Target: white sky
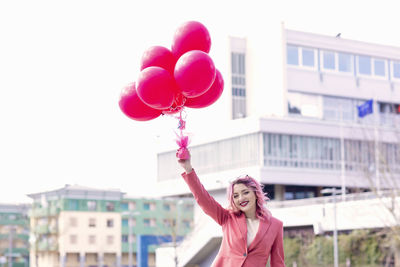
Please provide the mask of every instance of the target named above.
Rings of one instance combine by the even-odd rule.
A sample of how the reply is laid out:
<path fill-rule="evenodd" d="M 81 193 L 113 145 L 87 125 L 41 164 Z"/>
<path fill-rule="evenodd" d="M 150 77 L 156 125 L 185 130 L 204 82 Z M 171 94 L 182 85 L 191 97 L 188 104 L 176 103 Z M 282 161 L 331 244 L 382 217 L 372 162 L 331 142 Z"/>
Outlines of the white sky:
<path fill-rule="evenodd" d="M 246 20 L 256 21 L 262 16 L 273 16 L 285 22 L 286 28 L 335 36 L 340 31 L 343 38 L 400 46 L 400 18 L 395 1 L 354 1 L 348 0 L 322 1 L 230 1 L 226 0 L 180 1 L 105 1 L 101 0 L 35 1 L 1 0 L 0 6 L 0 203 L 29 202 L 26 194 L 56 189 L 68 184 L 77 184 L 99 188 L 117 188 L 132 195 L 151 195 L 156 176 L 156 153 L 161 145 L 158 136 L 174 132 L 176 122 L 163 117 L 147 122 L 139 122 L 128 119 L 119 109 L 118 100 L 121 88 L 137 78 L 141 53 L 152 44 L 170 47 L 174 31 L 182 23 L 189 20 L 199 20 L 209 29 L 212 39 L 221 32 L 245 34 L 248 30 L 255 30 L 263 34 L 261 22 L 259 29 L 246 29 Z M 281 6 L 266 4 L 280 2 Z"/>

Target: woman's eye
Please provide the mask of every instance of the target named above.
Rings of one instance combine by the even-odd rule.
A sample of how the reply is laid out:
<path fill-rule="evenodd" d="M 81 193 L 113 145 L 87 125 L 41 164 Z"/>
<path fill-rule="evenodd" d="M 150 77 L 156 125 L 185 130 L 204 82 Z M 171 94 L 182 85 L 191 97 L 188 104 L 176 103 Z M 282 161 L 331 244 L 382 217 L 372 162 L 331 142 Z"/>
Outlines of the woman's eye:
<path fill-rule="evenodd" d="M 248 191 L 244 192 L 244 194 L 246 195 L 250 192 Z"/>
<path fill-rule="evenodd" d="M 232 197 L 236 199 L 238 196 L 239 195 L 235 195 Z"/>

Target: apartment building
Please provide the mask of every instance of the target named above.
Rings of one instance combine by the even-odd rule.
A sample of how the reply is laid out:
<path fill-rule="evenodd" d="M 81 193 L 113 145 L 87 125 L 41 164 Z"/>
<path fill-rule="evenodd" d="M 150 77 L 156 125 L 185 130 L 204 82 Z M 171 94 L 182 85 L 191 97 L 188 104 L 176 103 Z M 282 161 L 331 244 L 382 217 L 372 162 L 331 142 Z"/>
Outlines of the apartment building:
<path fill-rule="evenodd" d="M 29 267 L 29 221 L 28 212 L 31 205 L 25 204 L 0 204 L 0 264 L 9 266 L 9 262 L 14 267 Z"/>
<path fill-rule="evenodd" d="M 126 196 L 118 189 L 105 190 L 85 187 L 76 185 L 66 185 L 65 187 L 52 191 L 29 194 L 33 201 L 30 220 L 30 224 L 33 241 L 30 250 L 30 265 L 43 267 L 50 266 L 72 267 L 103 266 L 138 266 L 138 256 L 143 250 L 147 252 L 144 260 L 148 266 L 155 266 L 155 256 L 154 251 L 157 245 L 163 241 L 161 237 L 170 236 L 170 241 L 175 241 L 190 230 L 192 223 L 193 207 L 192 200 L 180 199 L 153 199 L 137 198 Z M 141 238 L 148 236 L 160 237 L 160 241 L 145 247 L 137 245 Z"/>

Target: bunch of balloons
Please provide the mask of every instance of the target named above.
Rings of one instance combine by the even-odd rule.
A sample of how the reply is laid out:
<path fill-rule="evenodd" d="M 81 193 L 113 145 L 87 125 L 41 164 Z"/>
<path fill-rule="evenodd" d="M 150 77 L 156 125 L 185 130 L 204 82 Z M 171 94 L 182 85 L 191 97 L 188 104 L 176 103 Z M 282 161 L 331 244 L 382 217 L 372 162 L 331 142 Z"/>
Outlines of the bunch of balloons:
<path fill-rule="evenodd" d="M 222 75 L 216 68 L 213 61 L 209 55 L 211 44 L 210 34 L 205 26 L 199 22 L 195 21 L 189 21 L 179 26 L 174 35 L 171 49 L 161 46 L 153 46 L 147 49 L 142 55 L 140 67 L 140 72 L 136 81 L 127 85 L 121 92 L 119 103 L 120 108 L 125 115 L 134 120 L 141 121 L 146 121 L 154 119 L 163 114 L 173 114 L 182 111 L 183 107 L 196 108 L 203 108 L 209 106 L 219 99 L 223 91 L 224 83 Z"/>

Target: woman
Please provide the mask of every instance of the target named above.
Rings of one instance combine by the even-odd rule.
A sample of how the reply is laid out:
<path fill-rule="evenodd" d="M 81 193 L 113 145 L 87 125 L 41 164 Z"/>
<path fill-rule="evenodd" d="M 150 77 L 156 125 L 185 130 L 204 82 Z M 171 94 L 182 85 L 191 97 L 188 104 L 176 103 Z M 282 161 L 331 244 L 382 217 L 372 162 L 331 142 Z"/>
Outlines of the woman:
<path fill-rule="evenodd" d="M 283 240 L 283 226 L 282 222 L 271 216 L 270 212 L 265 208 L 265 202 L 267 199 L 263 192 L 259 183 L 249 176 L 237 179 L 231 183 L 228 189 L 228 195 L 229 205 L 228 209 L 223 208 L 205 189 L 199 180 L 192 166 L 189 158 L 188 160 L 179 159 L 178 161 L 185 171 L 182 176 L 189 187 L 197 202 L 204 212 L 215 220 L 218 224 L 222 226 L 223 238 L 219 252 L 214 261 L 212 267 L 265 267 L 270 257 L 270 267 L 285 267 L 284 261 Z"/>

